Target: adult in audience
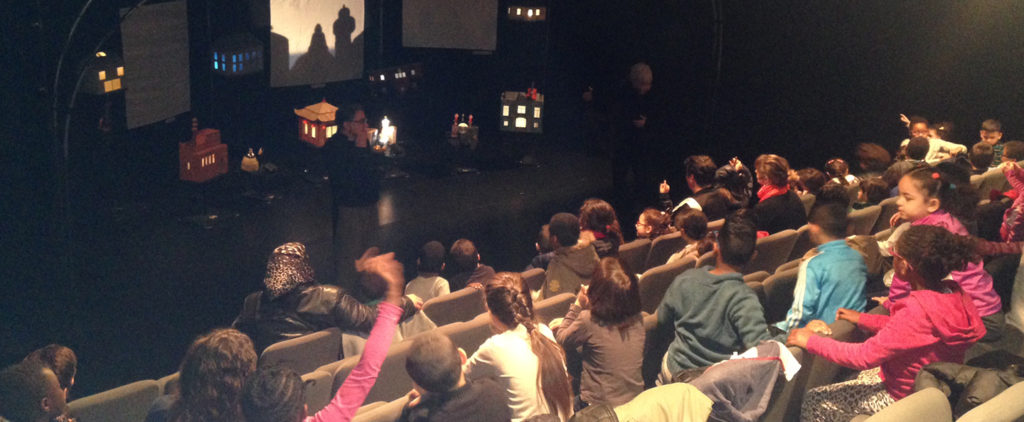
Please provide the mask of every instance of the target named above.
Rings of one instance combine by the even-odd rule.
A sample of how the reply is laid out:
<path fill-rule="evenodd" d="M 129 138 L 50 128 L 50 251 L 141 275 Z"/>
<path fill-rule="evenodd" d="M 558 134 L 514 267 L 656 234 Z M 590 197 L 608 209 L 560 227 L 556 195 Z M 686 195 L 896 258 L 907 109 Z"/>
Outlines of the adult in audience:
<path fill-rule="evenodd" d="M 535 248 L 538 253 L 531 261 L 525 269 L 524 271 L 536 268 L 547 270 L 549 264 L 554 255 L 554 247 L 550 241 L 549 224 L 544 224 L 538 233 L 537 239 L 535 243 Z"/>
<path fill-rule="evenodd" d="M 340 124 L 340 131 L 329 138 L 322 149 L 325 165 L 328 171 L 332 195 L 332 235 L 335 259 L 335 268 L 339 285 L 348 288 L 355 287 L 357 275 L 352 269 L 352 263 L 359 258 L 362 250 L 373 244 L 379 226 L 378 209 L 381 176 L 379 168 L 381 156 L 373 153 L 368 141 L 368 128 L 366 115 L 359 104 L 347 104 L 337 110 L 336 117 Z"/>
<path fill-rule="evenodd" d="M 274 343 L 333 327 L 348 331 L 368 333 L 376 317 L 374 309 L 361 303 L 337 286 L 316 283 L 304 244 L 291 241 L 275 248 L 268 261 L 264 284 L 264 290 L 250 294 L 245 299 L 242 311 L 231 326 L 251 336 L 259 353 Z M 411 295 L 403 299 L 404 318 L 410 318 L 423 303 L 418 297 Z M 360 260 L 357 264 L 357 270 L 362 270 Z M 364 259 L 370 255 L 364 254 Z"/>
<path fill-rule="evenodd" d="M 806 210 L 798 195 L 790 190 L 788 183 L 789 164 L 785 158 L 772 154 L 763 154 L 756 159 L 754 167 L 757 180 L 761 187 L 757 193 L 759 201 L 753 209 L 754 215 L 758 230 L 774 233 L 787 229 L 796 229 L 806 224 Z"/>
<path fill-rule="evenodd" d="M 864 179 L 875 176 L 881 176 L 891 163 L 891 154 L 883 147 L 875 143 L 861 143 L 857 145 L 854 153 L 861 171 L 859 178 Z"/>
<path fill-rule="evenodd" d="M 405 286 L 405 295 L 415 295 L 424 301 L 451 293 L 448 281 L 439 275 L 444 268 L 445 248 L 439 241 L 430 241 L 421 248 L 417 263 L 418 275 Z"/>
<path fill-rule="evenodd" d="M 645 333 L 643 325 L 637 276 L 632 271 L 626 270 L 617 258 L 608 257 L 601 260 L 588 287 L 581 289 L 575 301 L 556 330 L 556 337 L 564 350 L 573 351 L 579 350 L 582 361 L 581 390 L 576 410 L 591 404 L 604 404 L 616 406 L 626 403 L 643 391 L 644 383 L 641 373 Z"/>
<path fill-rule="evenodd" d="M 56 374 L 61 388 L 65 394 L 65 399 L 67 399 L 70 388 L 75 384 L 75 376 L 77 372 L 77 357 L 73 350 L 65 346 L 57 344 L 51 344 L 32 352 L 23 360 L 37 362 L 45 366 L 51 370 Z"/>
<path fill-rule="evenodd" d="M 738 158 L 734 157 L 729 163 L 719 168 L 715 174 L 715 186 L 728 192 L 731 200 L 730 209 L 734 210 L 748 207 L 752 198 L 753 178 L 749 170 Z"/>
<path fill-rule="evenodd" d="M 754 292 L 744 284 L 740 270 L 754 254 L 756 239 L 756 228 L 752 220 L 741 211 L 728 216 L 715 244 L 716 265 L 687 270 L 672 282 L 656 312 L 658 321 L 655 333 L 660 337 L 674 335 L 663 361 L 661 381 L 666 381 L 679 371 L 710 365 L 729 358 L 732 353 L 743 351 L 770 337 L 764 317 L 764 311 Z"/>
<path fill-rule="evenodd" d="M 908 146 L 910 140 L 917 137 L 925 137 L 928 141 L 929 147 L 924 159 L 928 164 L 933 164 L 956 155 L 967 153 L 967 148 L 963 145 L 945 141 L 941 139 L 930 137 L 928 121 L 922 117 L 914 116 L 909 119 L 910 122 L 908 128 L 911 136 L 901 142 L 901 148 Z"/>
<path fill-rule="evenodd" d="M 679 251 L 671 255 L 665 263 L 669 263 L 687 257 L 692 257 L 697 258 L 713 249 L 713 241 L 708 238 L 708 221 L 705 215 L 699 210 L 685 209 L 673 215 L 674 225 L 681 233 L 683 239 L 686 243 Z"/>
<path fill-rule="evenodd" d="M 495 272 L 492 267 L 482 264 L 480 255 L 474 243 L 467 239 L 462 238 L 455 241 L 449 251 L 449 257 L 451 265 L 448 266 L 450 275 L 447 277 L 451 291 L 457 291 L 468 286 L 472 286 L 476 288 L 483 288 L 494 276 Z"/>
<path fill-rule="evenodd" d="M 579 221 L 582 239 L 584 243 L 589 243 L 593 245 L 599 257 L 617 256 L 619 247 L 624 241 L 620 225 L 615 211 L 609 203 L 600 199 L 591 198 L 584 201 L 579 212 Z"/>
<path fill-rule="evenodd" d="M 364 255 L 359 262 L 364 273 L 386 285 L 384 299 L 377 306 L 377 317 L 359 361 L 327 406 L 312 416 L 307 417 L 304 393 L 305 386 L 298 374 L 290 370 L 273 368 L 260 370 L 247 379 L 241 395 L 241 408 L 247 422 L 281 422 L 285 421 L 326 422 L 346 422 L 351 420 L 373 386 L 392 340 L 402 309 L 404 280 L 401 264 L 394 260 L 394 253 L 372 256 Z"/>
<path fill-rule="evenodd" d="M 540 297 L 550 297 L 563 293 L 575 293 L 580 286 L 588 283 L 597 265 L 599 258 L 593 243 L 587 243 L 579 242 L 580 232 L 580 223 L 575 215 L 568 213 L 558 213 L 551 217 L 548 225 L 551 242 L 555 252 L 545 274 L 545 280 Z"/>
<path fill-rule="evenodd" d="M 889 189 L 895 189 L 901 178 L 909 172 L 919 168 L 923 168 L 928 166 L 924 160 L 928 150 L 928 138 L 924 137 L 914 137 L 906 144 L 905 153 L 906 158 L 891 165 L 884 173 L 882 177 L 889 187 Z"/>
<path fill-rule="evenodd" d="M 982 122 L 980 132 L 980 141 L 991 146 L 993 150 L 993 166 L 1002 162 L 1002 156 L 1005 145 L 1001 141 L 1003 136 L 1002 125 L 1000 121 L 995 119 L 988 119 Z"/>
<path fill-rule="evenodd" d="M 564 353 L 545 324 L 536 321 L 529 292 L 524 289 L 523 282 L 518 273 L 499 273 L 485 288 L 486 302 L 493 330 L 497 333 L 483 343 L 463 367 L 466 378 L 470 383 L 482 378 L 496 378 L 506 391 L 513 421 L 518 422 L 536 415 L 553 414 L 565 422 L 572 413 L 572 390 L 565 368 Z"/>
<path fill-rule="evenodd" d="M 512 417 L 505 389 L 491 378 L 480 378 L 468 383 L 462 368 L 467 360 L 466 352 L 457 348 L 448 337 L 435 331 L 416 337 L 413 341 L 405 366 L 407 372 L 414 383 L 414 391 L 410 394 L 413 398 L 403 412 L 399 420 L 410 422 L 491 421 L 496 422 L 509 421 Z"/>
<path fill-rule="evenodd" d="M 9 366 L 0 372 L 0 419 L 5 419 L 12 422 L 49 422 L 66 413 L 67 409 L 65 393 L 60 386 L 58 379 L 53 371 L 38 361 L 25 361 Z"/>
<path fill-rule="evenodd" d="M 671 232 L 671 215 L 661 210 L 654 208 L 646 208 L 640 215 L 635 226 L 638 238 L 648 238 L 653 240 L 660 236 Z"/>
<path fill-rule="evenodd" d="M 775 325 L 785 332 L 802 327 L 812 320 L 822 320 L 828 323 L 834 322 L 836 313 L 839 308 L 851 309 L 860 312 L 865 310 L 866 265 L 862 255 L 848 246 L 845 240 L 847 224 L 847 208 L 840 204 L 815 205 L 811 211 L 808 223 L 810 238 L 817 246 L 814 253 L 801 261 L 796 284 L 794 288 L 794 301 L 784 320 Z"/>
<path fill-rule="evenodd" d="M 247 377 L 256 370 L 257 356 L 250 338 L 238 330 L 232 329 L 218 329 L 200 336 L 191 344 L 180 366 L 180 386 L 177 394 L 161 396 L 153 404 L 146 418 L 146 422 L 197 422 L 238 421 L 243 419 L 240 403 L 241 392 Z"/>
<path fill-rule="evenodd" d="M 795 180 L 791 172 L 789 179 L 790 187 L 796 190 L 799 195 L 809 194 L 818 195 L 823 187 L 828 181 L 827 176 L 820 170 L 813 168 L 804 168 L 795 172 Z"/>
<path fill-rule="evenodd" d="M 674 212 L 685 206 L 701 210 L 712 220 L 724 218 L 730 209 L 730 199 L 721 192 L 715 185 L 715 175 L 717 171 L 717 167 L 711 158 L 705 155 L 695 155 L 687 157 L 684 161 L 686 183 L 693 195 L 674 206 L 669 196 L 670 186 L 664 180 L 659 189 L 664 210 Z"/>

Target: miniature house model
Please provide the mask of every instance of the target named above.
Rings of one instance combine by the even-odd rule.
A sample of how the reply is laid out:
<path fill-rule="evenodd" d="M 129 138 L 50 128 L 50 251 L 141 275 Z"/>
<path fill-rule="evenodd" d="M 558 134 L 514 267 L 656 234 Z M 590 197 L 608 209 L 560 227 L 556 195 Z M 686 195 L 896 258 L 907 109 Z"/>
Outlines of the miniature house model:
<path fill-rule="evenodd" d="M 124 64 L 122 60 L 114 54 L 101 51 L 96 53 L 95 57 L 90 58 L 84 66 L 81 91 L 88 94 L 101 95 L 122 90 L 122 79 L 124 75 Z"/>
<path fill-rule="evenodd" d="M 546 20 L 547 12 L 546 7 L 509 6 L 508 11 L 508 16 L 510 20 L 532 22 L 542 21 Z"/>
<path fill-rule="evenodd" d="M 179 144 L 179 178 L 184 181 L 199 182 L 205 182 L 228 172 L 228 149 L 226 144 L 222 144 L 219 130 L 213 129 L 206 129 L 198 130 L 198 122 L 193 118 L 193 135 L 191 140 Z"/>
<path fill-rule="evenodd" d="M 254 36 L 248 33 L 241 33 L 222 37 L 212 43 L 212 53 L 213 69 L 216 73 L 224 75 L 243 75 L 261 72 L 263 68 L 263 46 Z"/>
<path fill-rule="evenodd" d="M 544 98 L 542 94 L 507 91 L 502 94 L 501 101 L 500 130 L 512 132 L 541 133 L 543 128 L 542 122 Z"/>
<path fill-rule="evenodd" d="M 299 135 L 300 139 L 318 148 L 323 147 L 327 139 L 334 135 L 337 131 L 337 124 L 335 120 L 335 115 L 338 108 L 322 100 L 320 103 L 314 104 L 301 109 L 296 109 L 295 114 L 299 117 L 298 122 Z"/>

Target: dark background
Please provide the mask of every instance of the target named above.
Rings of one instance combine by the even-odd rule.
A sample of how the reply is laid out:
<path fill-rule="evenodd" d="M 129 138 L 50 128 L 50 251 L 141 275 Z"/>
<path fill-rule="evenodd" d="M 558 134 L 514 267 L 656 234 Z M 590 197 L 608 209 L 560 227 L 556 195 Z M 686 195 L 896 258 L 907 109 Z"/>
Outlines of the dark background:
<path fill-rule="evenodd" d="M 430 150 L 439 146 L 453 112 L 474 113 L 487 138 L 499 140 L 490 155 L 514 157 L 539 147 L 595 155 L 595 142 L 583 135 L 581 92 L 592 85 L 599 96 L 620 85 L 631 63 L 647 60 L 655 72 L 653 93 L 663 99 L 662 119 L 650 122 L 667 151 L 661 164 L 664 177 L 682 186 L 679 164 L 689 154 L 708 153 L 720 163 L 735 155 L 751 163 L 758 153 L 773 152 L 789 158 L 793 167 L 819 166 L 834 155 L 849 158 L 856 142 L 876 142 L 892 150 L 906 134 L 897 116 L 904 112 L 957 123 L 952 140 L 973 145 L 981 120 L 998 117 L 1004 124 L 1004 140 L 1024 138 L 1024 24 L 1024 3 L 1012 0 L 906 2 L 902 1 L 747 2 L 729 1 L 574 1 L 514 3 L 548 7 L 549 21 L 539 24 L 518 24 L 499 17 L 498 50 L 489 55 L 460 51 L 401 48 L 400 0 L 367 0 L 366 69 L 421 62 L 426 75 L 418 90 L 402 96 L 376 94 L 364 81 L 335 82 L 324 87 L 267 88 L 267 74 L 227 79 L 209 72 L 209 43 L 220 36 L 247 29 L 266 42 L 265 12 L 242 1 L 189 0 L 193 111 L 170 121 L 128 131 L 123 128 L 123 96 L 80 96 L 71 114 L 68 162 L 53 124 L 55 97 L 62 117 L 80 61 L 109 34 L 101 48 L 118 51 L 117 8 L 133 6 L 125 1 L 97 1 L 84 13 L 55 93 L 56 61 L 84 0 L 21 2 L 6 9 L 3 18 L 3 124 L 0 283 L 0 364 L 10 364 L 32 349 L 54 341 L 79 349 L 83 367 L 76 395 L 81 396 L 136 379 L 158 377 L 172 372 L 186 344 L 198 333 L 229 322 L 241 300 L 238 293 L 256 288 L 266 254 L 291 227 L 250 227 L 241 234 L 169 224 L 209 208 L 211 192 L 176 182 L 176 143 L 185 140 L 193 115 L 206 127 L 220 128 L 235 161 L 246 147 L 265 147 L 282 167 L 296 169 L 308 151 L 295 141 L 293 109 L 325 99 L 335 104 L 358 99 L 374 120 L 385 114 L 400 126 L 400 137 L 411 149 Z M 497 133 L 498 96 L 503 90 L 523 90 L 532 83 L 547 97 L 544 136 L 526 139 Z M 240 245 L 249 245 L 235 265 L 205 274 L 203 261 Z M 96 130 L 96 122 L 108 98 L 121 123 L 109 135 Z M 530 251 L 528 242 L 521 251 L 491 250 L 505 269 L 517 268 Z M 265 210 L 237 219 L 236 225 L 256 224 L 297 210 Z M 540 218 L 511 221 L 516 241 L 528 240 Z M 470 231 L 485 239 L 500 239 L 510 234 L 485 221 Z M 571 209 L 569 199 L 553 199 L 536 207 L 545 211 Z M 424 178 L 446 180 L 426 162 L 418 164 Z M 154 255 L 169 251 L 179 255 L 170 261 Z M 242 288 L 228 281 L 247 277 Z M 500 0 L 499 12 L 513 3 Z M 495 160 L 497 170 L 510 160 Z"/>

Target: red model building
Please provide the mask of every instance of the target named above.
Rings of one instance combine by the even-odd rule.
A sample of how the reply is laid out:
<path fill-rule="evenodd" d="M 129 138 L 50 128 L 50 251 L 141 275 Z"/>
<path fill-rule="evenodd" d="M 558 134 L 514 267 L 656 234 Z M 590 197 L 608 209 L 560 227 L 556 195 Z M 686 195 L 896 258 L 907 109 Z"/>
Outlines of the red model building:
<path fill-rule="evenodd" d="M 299 136 L 301 140 L 311 144 L 318 148 L 322 147 L 325 143 L 327 139 L 334 135 L 337 131 L 337 124 L 335 120 L 335 115 L 338 108 L 322 100 L 320 103 L 314 104 L 301 109 L 296 109 L 295 113 L 299 118 Z"/>
<path fill-rule="evenodd" d="M 198 122 L 193 118 L 193 135 L 191 140 L 179 144 L 179 178 L 184 181 L 199 182 L 205 182 L 228 172 L 228 148 L 226 144 L 222 144 L 219 130 L 213 129 L 206 129 L 198 130 Z"/>

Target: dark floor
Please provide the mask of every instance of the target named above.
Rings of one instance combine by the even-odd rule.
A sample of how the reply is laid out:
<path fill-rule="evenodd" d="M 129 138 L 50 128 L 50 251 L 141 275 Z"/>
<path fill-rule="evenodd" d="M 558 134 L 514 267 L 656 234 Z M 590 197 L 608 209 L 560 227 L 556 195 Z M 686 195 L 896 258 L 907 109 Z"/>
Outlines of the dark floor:
<path fill-rule="evenodd" d="M 68 345 L 79 354 L 79 372 L 73 395 L 80 397 L 140 379 L 155 378 L 174 372 L 187 345 L 195 336 L 212 328 L 229 325 L 240 308 L 243 295 L 260 288 L 267 256 L 274 247 L 289 240 L 306 243 L 319 279 L 332 280 L 328 186 L 302 171 L 304 154 L 276 159 L 279 171 L 254 178 L 237 170 L 235 162 L 230 173 L 202 186 L 177 182 L 129 184 L 128 190 L 143 190 L 134 194 L 110 193 L 121 190 L 94 186 L 77 190 L 73 203 L 84 204 L 72 214 L 74 302 L 67 304 L 54 322 L 31 318 L 32 324 L 16 325 L 13 337 L 24 343 L 5 351 L 5 358 L 53 341 Z M 577 209 L 585 197 L 606 195 L 611 188 L 608 161 L 550 146 L 537 149 L 538 166 L 518 165 L 522 150 L 479 152 L 487 158 L 459 162 L 422 151 L 412 151 L 394 163 L 410 176 L 386 180 L 381 200 L 383 250 L 395 251 L 411 277 L 416 251 L 424 242 L 437 239 L 448 245 L 461 236 L 477 242 L 483 261 L 499 270 L 520 271 L 534 254 L 533 244 L 538 228 L 555 212 Z M 453 170 L 458 163 L 478 168 L 479 172 L 459 174 Z"/>

